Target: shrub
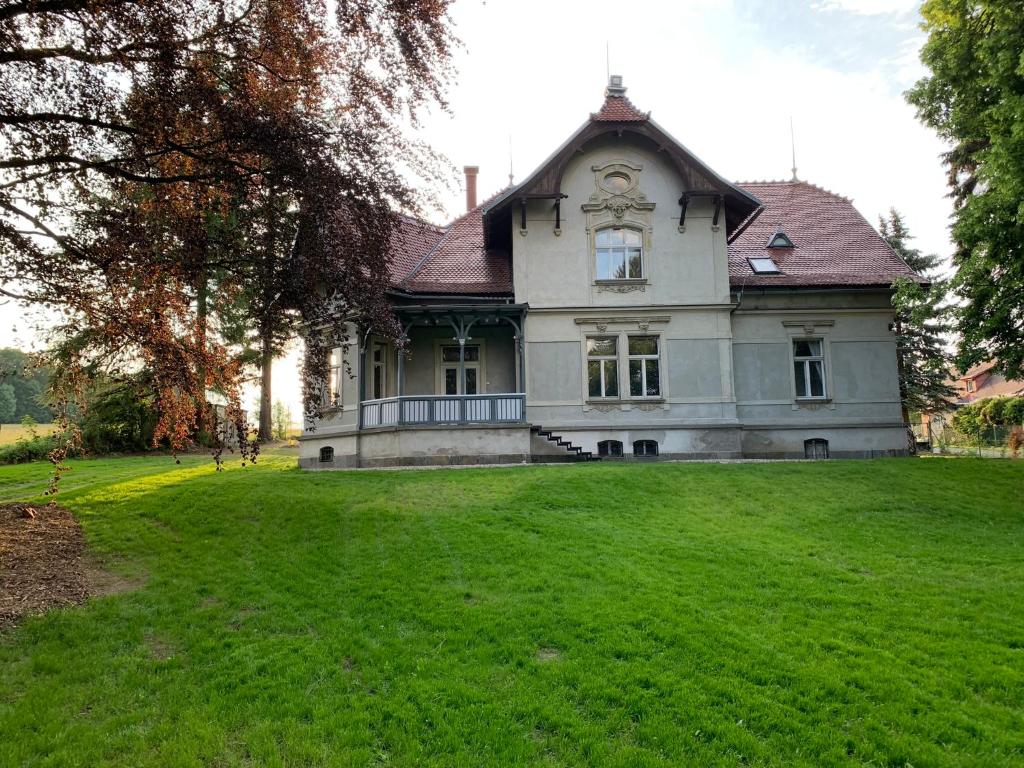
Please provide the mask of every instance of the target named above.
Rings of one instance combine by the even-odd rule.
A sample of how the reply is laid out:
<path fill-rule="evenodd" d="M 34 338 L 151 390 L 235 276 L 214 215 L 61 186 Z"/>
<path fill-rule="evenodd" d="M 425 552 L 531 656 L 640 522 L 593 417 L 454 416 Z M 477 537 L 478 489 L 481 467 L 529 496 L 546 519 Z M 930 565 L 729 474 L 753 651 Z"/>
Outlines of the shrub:
<path fill-rule="evenodd" d="M 1008 445 L 1012 457 L 1016 458 L 1019 456 L 1022 445 L 1024 445 L 1024 428 L 1020 427 L 1012 427 L 1008 441 Z"/>
<path fill-rule="evenodd" d="M 129 381 L 111 385 L 93 394 L 80 423 L 83 448 L 89 452 L 98 454 L 141 451 L 151 448 L 157 417 L 141 387 L 137 382 Z"/>
<path fill-rule="evenodd" d="M 55 447 L 55 439 L 50 436 L 36 436 L 28 438 L 23 438 L 0 448 L 0 464 L 15 464 L 47 459 L 50 452 Z"/>

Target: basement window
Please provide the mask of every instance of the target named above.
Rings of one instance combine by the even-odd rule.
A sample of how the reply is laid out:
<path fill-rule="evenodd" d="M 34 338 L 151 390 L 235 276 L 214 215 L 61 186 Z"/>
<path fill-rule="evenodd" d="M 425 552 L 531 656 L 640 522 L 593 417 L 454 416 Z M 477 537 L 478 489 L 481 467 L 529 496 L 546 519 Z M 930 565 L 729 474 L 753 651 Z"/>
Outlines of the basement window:
<path fill-rule="evenodd" d="M 322 463 L 329 463 L 334 461 L 334 449 L 330 446 L 326 446 L 319 449 L 319 461 Z"/>
<path fill-rule="evenodd" d="M 633 455 L 639 457 L 652 457 L 658 455 L 658 443 L 653 440 L 639 440 L 633 442 Z"/>
<path fill-rule="evenodd" d="M 757 274 L 779 274 L 780 270 L 774 261 L 771 257 L 757 257 L 755 258 L 749 258 L 748 261 L 753 272 Z"/>
<path fill-rule="evenodd" d="M 829 451 L 828 440 L 821 438 L 808 439 L 804 441 L 805 455 L 805 459 L 829 459 Z"/>
<path fill-rule="evenodd" d="M 604 457 L 622 457 L 623 453 L 623 445 L 621 441 L 615 440 L 604 440 L 598 442 L 597 446 L 598 450 L 598 455 Z"/>

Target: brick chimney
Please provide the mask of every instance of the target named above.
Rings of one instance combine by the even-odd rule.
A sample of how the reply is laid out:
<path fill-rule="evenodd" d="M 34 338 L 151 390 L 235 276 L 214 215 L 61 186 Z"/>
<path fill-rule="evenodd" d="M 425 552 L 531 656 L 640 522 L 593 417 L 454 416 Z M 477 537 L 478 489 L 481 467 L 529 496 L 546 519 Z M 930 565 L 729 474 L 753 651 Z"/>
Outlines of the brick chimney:
<path fill-rule="evenodd" d="M 466 210 L 468 211 L 476 207 L 477 203 L 477 177 L 479 170 L 479 166 L 464 166 L 466 201 Z"/>

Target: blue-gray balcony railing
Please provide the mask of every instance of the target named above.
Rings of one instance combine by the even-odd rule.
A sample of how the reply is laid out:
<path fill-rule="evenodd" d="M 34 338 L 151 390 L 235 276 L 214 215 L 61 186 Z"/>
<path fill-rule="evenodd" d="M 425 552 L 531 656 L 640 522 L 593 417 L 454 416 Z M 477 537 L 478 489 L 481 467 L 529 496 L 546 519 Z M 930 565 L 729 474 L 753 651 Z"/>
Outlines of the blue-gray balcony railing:
<path fill-rule="evenodd" d="M 525 421 L 525 394 L 517 393 L 499 394 L 438 396 L 432 395 L 413 395 L 362 401 L 361 406 L 361 427 L 366 428 L 389 426 L 491 424 L 520 423 Z"/>

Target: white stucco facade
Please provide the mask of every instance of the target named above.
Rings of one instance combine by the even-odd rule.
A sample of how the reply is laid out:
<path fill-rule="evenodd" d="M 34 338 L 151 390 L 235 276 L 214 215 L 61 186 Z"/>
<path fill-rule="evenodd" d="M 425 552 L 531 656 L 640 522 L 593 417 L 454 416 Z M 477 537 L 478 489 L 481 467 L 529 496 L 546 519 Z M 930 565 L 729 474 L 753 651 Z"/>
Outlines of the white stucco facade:
<path fill-rule="evenodd" d="M 727 220 L 729 196 L 696 193 L 684 203 L 679 194 L 695 184 L 669 156 L 647 139 L 609 131 L 590 140 L 560 167 L 557 196 L 522 196 L 498 234 L 511 264 L 511 295 L 490 298 L 494 317 L 478 297 L 396 297 L 396 309 L 410 322 L 405 357 L 387 340 L 356 334 L 388 361 L 373 373 L 357 342 L 347 351 L 355 376 L 344 379 L 340 406 L 306 429 L 302 442 L 302 465 L 310 468 L 532 460 L 552 453 L 537 446 L 536 432 L 553 433 L 585 452 L 632 458 L 635 448 L 665 458 L 772 458 L 816 455 L 863 457 L 902 454 L 908 446 L 901 413 L 889 286 L 857 286 L 745 285 L 744 277 L 730 276 L 729 241 L 737 216 Z M 514 416 L 514 424 L 381 424 L 383 409 L 359 411 L 372 375 L 376 399 L 423 396 L 416 408 L 438 410 L 444 396 L 516 394 L 521 400 L 489 401 L 485 407 Z M 623 257 L 613 246 L 599 253 L 598 232 L 629 230 L 636 245 Z M 587 355 L 590 338 L 615 351 L 603 364 Z M 468 351 L 457 364 L 454 355 L 460 338 Z M 651 352 L 645 360 L 633 359 L 633 347 Z M 460 326 L 471 316 L 474 326 L 460 337 Z M 630 382 L 643 371 L 642 393 Z M 602 375 L 595 395 L 594 371 Z"/>

